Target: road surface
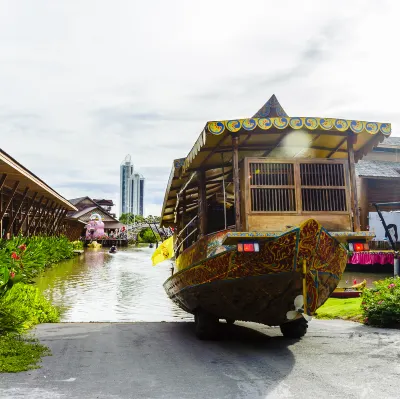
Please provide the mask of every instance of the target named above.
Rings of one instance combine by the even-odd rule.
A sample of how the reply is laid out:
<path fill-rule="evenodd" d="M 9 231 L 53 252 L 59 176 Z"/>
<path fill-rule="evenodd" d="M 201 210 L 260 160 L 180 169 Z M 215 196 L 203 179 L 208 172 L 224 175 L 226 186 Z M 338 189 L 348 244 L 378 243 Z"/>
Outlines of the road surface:
<path fill-rule="evenodd" d="M 202 398 L 363 398 L 378 397 L 382 399 L 400 397 L 400 331 L 369 328 L 353 322 L 312 320 L 307 336 L 298 342 L 284 339 L 276 329 L 250 323 L 231 326 L 223 324 L 221 340 L 209 342 L 199 341 L 194 337 L 194 324 L 190 322 L 160 323 L 106 323 L 44 324 L 37 327 L 37 337 L 52 349 L 53 356 L 45 357 L 41 369 L 17 374 L 0 374 L 0 399 L 28 398 L 33 399 L 63 399 Z"/>

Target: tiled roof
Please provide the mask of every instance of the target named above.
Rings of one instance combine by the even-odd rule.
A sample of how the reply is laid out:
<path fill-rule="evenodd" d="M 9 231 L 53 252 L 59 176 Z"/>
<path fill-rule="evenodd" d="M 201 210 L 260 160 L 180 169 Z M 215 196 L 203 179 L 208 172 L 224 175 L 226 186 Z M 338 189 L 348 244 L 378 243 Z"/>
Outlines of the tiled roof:
<path fill-rule="evenodd" d="M 78 204 L 80 202 L 84 199 L 87 198 L 86 195 L 85 197 L 81 197 L 73 199 L 70 199 L 69 202 L 74 205 Z"/>
<path fill-rule="evenodd" d="M 360 160 L 356 165 L 356 174 L 361 177 L 391 178 L 400 178 L 400 162 L 394 162 L 371 160 Z"/>

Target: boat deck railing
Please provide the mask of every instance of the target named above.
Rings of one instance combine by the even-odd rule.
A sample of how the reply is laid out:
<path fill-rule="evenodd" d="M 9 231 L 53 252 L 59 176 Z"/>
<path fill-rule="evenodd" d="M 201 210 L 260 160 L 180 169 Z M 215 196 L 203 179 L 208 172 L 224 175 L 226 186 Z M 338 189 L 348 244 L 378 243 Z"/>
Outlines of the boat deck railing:
<path fill-rule="evenodd" d="M 176 254 L 177 254 L 181 247 L 187 242 L 189 238 L 193 236 L 194 240 L 195 238 L 194 234 L 195 235 L 198 230 L 197 224 L 195 224 L 196 220 L 198 219 L 198 215 L 197 215 L 191 219 L 182 229 L 177 235 L 176 244 L 174 249 L 175 253 Z M 191 227 L 195 227 L 192 230 Z"/>

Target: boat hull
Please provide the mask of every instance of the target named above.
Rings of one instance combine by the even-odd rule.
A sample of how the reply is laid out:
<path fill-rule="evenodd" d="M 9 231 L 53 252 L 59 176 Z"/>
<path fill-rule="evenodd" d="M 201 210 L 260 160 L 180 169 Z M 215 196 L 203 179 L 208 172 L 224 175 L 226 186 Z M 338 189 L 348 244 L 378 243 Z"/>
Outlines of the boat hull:
<path fill-rule="evenodd" d="M 187 312 L 194 313 L 198 308 L 222 318 L 258 322 L 269 325 L 278 325 L 288 321 L 286 313 L 294 308 L 294 298 L 303 292 L 303 263 L 306 262 L 305 280 L 307 301 L 306 312 L 311 315 L 322 305 L 335 289 L 346 266 L 347 254 L 346 248 L 334 238 L 315 220 L 311 219 L 269 241 L 260 241 L 260 253 L 245 253 L 236 251 L 236 246 L 221 245 L 227 232 L 222 232 L 203 238 L 182 253 L 177 259 L 176 272 L 163 284 L 168 295 L 176 304 Z M 253 240 L 257 241 L 256 233 Z"/>

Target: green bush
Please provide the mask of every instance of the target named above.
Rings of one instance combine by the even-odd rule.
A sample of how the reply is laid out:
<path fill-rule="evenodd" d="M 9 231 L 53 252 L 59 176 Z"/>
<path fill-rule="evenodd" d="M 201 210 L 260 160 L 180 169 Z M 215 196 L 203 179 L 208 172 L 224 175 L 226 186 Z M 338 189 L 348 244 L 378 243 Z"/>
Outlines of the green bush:
<path fill-rule="evenodd" d="M 0 300 L 0 334 L 4 334 L 8 332 L 13 332 L 20 333 L 32 327 L 37 324 L 48 322 L 50 323 L 59 321 L 59 312 L 43 295 L 37 287 L 20 283 L 15 285 L 12 289 L 6 292 L 4 296 Z"/>
<path fill-rule="evenodd" d="M 65 237 L 44 237 L 40 236 L 28 237 L 19 236 L 9 240 L 0 241 L 0 297 L 17 282 L 30 282 L 32 278 L 47 267 L 64 259 L 72 258 L 73 254 L 73 244 Z"/>
<path fill-rule="evenodd" d="M 364 322 L 367 324 L 385 327 L 400 326 L 400 277 L 394 277 L 374 282 L 374 288 L 368 289 L 364 289 L 362 297 L 362 302 L 361 306 L 364 317 Z"/>
<path fill-rule="evenodd" d="M 142 230 L 141 230 L 138 236 L 138 240 L 139 242 L 148 243 L 156 243 L 158 239 L 159 242 L 160 240 L 160 238 L 158 234 L 156 234 L 156 238 L 151 228 L 146 228 Z"/>

